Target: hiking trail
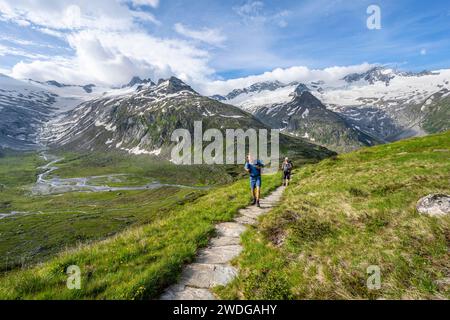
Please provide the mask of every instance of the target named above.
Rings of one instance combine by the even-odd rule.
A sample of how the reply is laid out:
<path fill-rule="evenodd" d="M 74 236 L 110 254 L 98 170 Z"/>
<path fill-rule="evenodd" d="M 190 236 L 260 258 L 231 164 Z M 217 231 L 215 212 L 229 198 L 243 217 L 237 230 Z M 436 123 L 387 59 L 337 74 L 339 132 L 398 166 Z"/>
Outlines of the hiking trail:
<path fill-rule="evenodd" d="M 206 248 L 200 249 L 193 263 L 184 266 L 178 283 L 168 286 L 160 297 L 161 300 L 214 300 L 218 298 L 212 293 L 211 289 L 218 285 L 226 285 L 238 275 L 238 270 L 230 264 L 230 261 L 239 255 L 243 248 L 240 242 L 240 235 L 246 230 L 248 225 L 256 225 L 258 217 L 270 211 L 279 201 L 285 187 L 280 186 L 268 196 L 260 200 L 261 207 L 253 206 L 249 206 L 239 210 L 238 214 L 233 220 L 233 222 L 224 222 L 216 225 L 216 237 L 212 238 Z"/>

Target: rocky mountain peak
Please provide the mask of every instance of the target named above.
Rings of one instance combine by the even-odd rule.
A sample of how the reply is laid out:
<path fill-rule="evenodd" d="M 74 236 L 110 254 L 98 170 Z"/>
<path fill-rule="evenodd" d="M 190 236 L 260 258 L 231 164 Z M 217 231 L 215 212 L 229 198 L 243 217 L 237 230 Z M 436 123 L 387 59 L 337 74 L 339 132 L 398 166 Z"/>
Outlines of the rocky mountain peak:
<path fill-rule="evenodd" d="M 167 94 L 171 94 L 183 91 L 189 91 L 196 94 L 198 93 L 194 90 L 187 84 L 178 78 L 173 76 L 168 79 L 161 79 L 158 81 L 157 90 L 159 91 L 163 91 Z"/>
<path fill-rule="evenodd" d="M 315 107 L 319 108 L 326 109 L 326 108 L 319 99 L 314 96 L 309 90 L 304 90 L 300 92 L 302 93 L 297 93 L 297 89 L 294 96 L 293 103 L 294 103 L 298 105 L 303 105 L 308 106 L 313 108 Z"/>
<path fill-rule="evenodd" d="M 380 81 L 385 83 L 388 87 L 391 80 L 397 76 L 410 77 L 418 77 L 437 74 L 426 70 L 419 72 L 406 72 L 380 66 L 376 66 L 363 73 L 353 73 L 346 76 L 342 79 L 349 83 L 358 81 L 363 80 L 367 81 L 370 85 Z"/>
<path fill-rule="evenodd" d="M 144 79 L 139 78 L 141 77 L 135 76 L 134 75 L 128 84 L 122 86 L 122 88 L 131 87 L 132 87 L 137 84 L 147 84 L 154 85 L 154 84 L 150 78 Z"/>
<path fill-rule="evenodd" d="M 298 84 L 293 93 L 290 94 L 290 96 L 298 97 L 300 96 L 305 92 L 309 92 L 310 90 L 305 84 L 301 83 L 299 84 Z"/>
<path fill-rule="evenodd" d="M 253 84 L 247 88 L 246 88 L 248 92 L 259 92 L 265 90 L 267 90 L 272 91 L 284 86 L 284 84 L 277 80 L 273 81 L 270 81 L 260 82 Z"/>
<path fill-rule="evenodd" d="M 218 100 L 230 100 L 244 93 L 257 93 L 263 91 L 273 91 L 280 88 L 285 87 L 286 85 L 277 80 L 273 81 L 270 81 L 258 82 L 251 85 L 242 89 L 235 89 L 228 93 L 225 97 L 217 95 L 215 99 Z"/>
<path fill-rule="evenodd" d="M 55 86 L 60 88 L 63 87 L 68 86 L 64 84 L 62 84 L 54 80 L 51 80 L 44 82 L 49 85 Z"/>
<path fill-rule="evenodd" d="M 49 80 L 44 82 L 32 80 L 33 79 L 28 79 L 29 81 L 38 83 L 59 88 L 75 87 L 79 87 L 83 89 L 86 93 L 92 93 L 94 87 L 95 89 L 96 85 L 91 83 L 92 84 L 81 85 L 67 84 L 61 83 L 55 80 Z"/>
<path fill-rule="evenodd" d="M 391 69 L 379 66 L 376 66 L 363 73 L 353 73 L 346 76 L 342 79 L 348 83 L 356 82 L 362 80 L 366 81 L 370 84 L 374 84 L 374 83 L 379 81 L 383 82 L 388 86 L 390 82 L 398 73 Z"/>

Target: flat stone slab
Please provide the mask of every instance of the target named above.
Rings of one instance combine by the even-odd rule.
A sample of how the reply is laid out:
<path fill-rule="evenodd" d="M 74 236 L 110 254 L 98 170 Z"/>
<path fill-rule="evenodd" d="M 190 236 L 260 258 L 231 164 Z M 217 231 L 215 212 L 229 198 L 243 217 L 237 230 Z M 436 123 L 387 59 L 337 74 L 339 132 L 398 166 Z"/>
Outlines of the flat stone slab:
<path fill-rule="evenodd" d="M 219 237 L 211 239 L 209 246 L 212 247 L 216 247 L 234 245 L 239 245 L 240 241 L 240 237 L 234 237 L 222 236 L 220 237 Z"/>
<path fill-rule="evenodd" d="M 269 211 L 270 211 L 271 207 L 272 209 L 273 207 L 272 205 L 268 205 L 263 203 L 260 203 L 260 207 L 256 209 L 261 212 L 259 213 L 260 215 L 265 213 Z"/>
<path fill-rule="evenodd" d="M 228 237 L 239 237 L 246 229 L 246 227 L 241 224 L 233 222 L 224 222 L 226 223 L 221 223 L 217 225 L 216 226 L 216 230 L 218 234 L 219 237 L 223 236 Z"/>
<path fill-rule="evenodd" d="M 249 225 L 255 225 L 257 224 L 257 220 L 244 215 L 240 215 L 242 216 L 239 216 L 234 219 L 237 223 Z"/>
<path fill-rule="evenodd" d="M 197 263 L 220 264 L 227 263 L 240 254 L 242 250 L 242 246 L 238 245 L 229 245 L 231 246 L 209 247 L 211 248 L 202 249 L 199 253 L 198 258 L 196 261 Z"/>
<path fill-rule="evenodd" d="M 243 209 L 239 210 L 239 214 L 255 219 L 256 219 L 264 212 L 260 209 L 254 208 L 245 208 L 247 209 Z"/>
<path fill-rule="evenodd" d="M 260 200 L 260 204 L 262 208 L 267 207 L 273 207 L 275 203 L 272 201 L 268 201 Z"/>
<path fill-rule="evenodd" d="M 225 265 L 216 264 L 212 264 L 192 263 L 184 268 L 181 278 L 180 282 L 185 285 L 198 288 L 211 288 L 218 285 L 225 285 L 231 281 L 237 274 L 237 269 L 231 266 Z"/>
<path fill-rule="evenodd" d="M 207 289 L 200 288 L 184 287 L 178 291 L 171 287 L 163 293 L 160 298 L 162 300 L 216 300 L 216 297 Z"/>

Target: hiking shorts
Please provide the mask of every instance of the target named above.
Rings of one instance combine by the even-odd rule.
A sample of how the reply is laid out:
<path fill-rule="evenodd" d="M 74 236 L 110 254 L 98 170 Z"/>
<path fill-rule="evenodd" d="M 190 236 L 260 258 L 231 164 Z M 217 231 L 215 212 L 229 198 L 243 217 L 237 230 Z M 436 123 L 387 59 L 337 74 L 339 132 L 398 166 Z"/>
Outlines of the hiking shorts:
<path fill-rule="evenodd" d="M 252 190 L 256 188 L 254 187 L 259 187 L 260 189 L 261 185 L 261 176 L 258 176 L 254 177 L 250 177 L 250 186 Z"/>
<path fill-rule="evenodd" d="M 284 171 L 283 174 L 283 179 L 286 180 L 290 180 L 291 176 L 291 172 L 287 171 Z"/>

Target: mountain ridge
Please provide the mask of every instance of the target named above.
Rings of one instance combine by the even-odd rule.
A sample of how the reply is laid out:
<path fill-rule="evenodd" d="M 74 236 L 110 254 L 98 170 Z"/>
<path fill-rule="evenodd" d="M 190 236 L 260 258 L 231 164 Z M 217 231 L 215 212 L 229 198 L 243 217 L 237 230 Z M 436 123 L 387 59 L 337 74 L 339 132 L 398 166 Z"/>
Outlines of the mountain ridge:
<path fill-rule="evenodd" d="M 341 119 L 333 118 L 345 123 L 349 132 L 360 131 L 356 136 L 365 137 L 373 142 L 393 141 L 407 137 L 424 135 L 441 131 L 449 127 L 450 68 L 436 71 L 405 72 L 378 66 L 358 74 L 352 73 L 345 76 L 336 82 L 317 80 L 307 82 L 287 81 L 272 81 L 256 82 L 245 88 L 231 90 L 226 96 L 216 95 L 209 97 L 226 104 L 230 104 L 260 118 L 266 118 L 263 111 L 267 114 L 271 107 L 281 115 L 277 121 L 262 119 L 267 123 L 286 121 L 281 105 L 292 107 L 291 100 L 306 89 L 329 110 L 339 115 Z M 25 150 L 41 148 L 39 132 L 52 121 L 86 101 L 92 101 L 99 98 L 112 99 L 121 95 L 131 95 L 138 91 L 157 87 L 169 79 L 160 79 L 156 84 L 150 79 L 142 79 L 136 76 L 119 88 L 106 88 L 92 84 L 84 85 L 70 85 L 51 80 L 43 82 L 31 80 L 17 80 L 2 74 L 0 81 L 0 146 Z M 312 138 L 313 132 L 306 131 L 296 132 L 297 126 L 283 126 L 288 128 L 285 133 L 304 137 L 314 143 L 321 143 L 337 150 L 345 149 L 339 142 L 337 146 L 328 145 L 328 138 Z M 175 94 L 180 90 L 200 94 L 190 86 L 173 76 L 164 90 L 165 94 Z M 360 146 L 354 139 L 351 148 Z M 340 134 L 335 133 L 337 142 Z M 207 112 L 202 117 L 209 117 Z M 273 111 L 272 116 L 277 117 Z"/>
<path fill-rule="evenodd" d="M 294 91 L 293 99 L 287 103 L 258 109 L 254 114 L 257 118 L 271 127 L 278 128 L 285 132 L 304 138 L 332 149 L 339 152 L 348 152 L 364 146 L 371 146 L 381 142 L 362 132 L 350 124 L 340 115 L 328 109 L 308 90 L 306 90 L 304 85 L 299 85 L 298 90 Z"/>
<path fill-rule="evenodd" d="M 446 117 L 450 108 L 446 99 L 449 94 L 443 91 L 450 89 L 450 69 L 434 71 L 410 72 L 401 71 L 381 66 L 375 66 L 364 72 L 348 74 L 336 82 L 329 82 L 321 80 L 310 81 L 302 84 L 331 111 L 340 115 L 352 129 L 357 130 L 379 142 L 393 141 L 408 137 L 424 135 L 444 130 L 450 126 L 450 118 L 437 122 L 435 118 L 428 121 L 427 117 L 437 118 L 436 113 Z M 280 109 L 280 105 L 288 105 L 295 94 L 299 84 L 285 83 L 276 80 L 273 86 L 265 85 L 268 89 L 257 91 L 248 90 L 251 86 L 238 91 L 233 90 L 232 99 L 228 99 L 226 94 L 221 101 L 235 105 L 253 114 L 261 116 L 260 110 L 267 110 L 271 108 Z M 431 102 L 430 109 L 438 110 L 427 114 L 421 107 L 432 96 L 438 97 Z"/>
<path fill-rule="evenodd" d="M 170 151 L 174 144 L 171 140 L 171 133 L 178 128 L 188 129 L 192 135 L 194 121 L 202 121 L 205 130 L 209 128 L 215 128 L 222 131 L 226 129 L 271 129 L 250 114 L 234 106 L 225 104 L 203 96 L 198 93 L 178 78 L 172 77 L 153 85 L 147 85 L 122 95 L 102 97 L 82 104 L 59 119 L 49 123 L 41 133 L 41 138 L 51 148 L 57 148 L 86 151 L 100 150 L 109 151 L 121 151 L 133 154 L 146 154 L 158 156 L 170 160 Z M 325 149 L 303 140 L 282 135 L 279 143 L 296 147 L 288 152 L 303 154 L 306 158 L 315 154 L 322 156 L 333 154 Z"/>

